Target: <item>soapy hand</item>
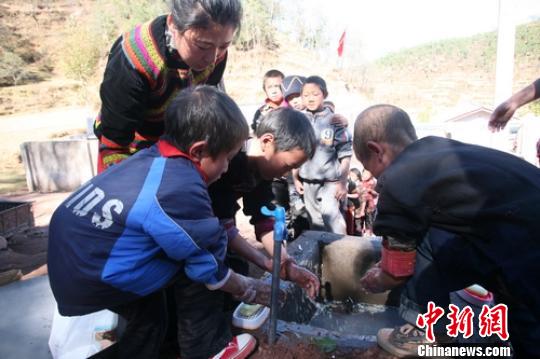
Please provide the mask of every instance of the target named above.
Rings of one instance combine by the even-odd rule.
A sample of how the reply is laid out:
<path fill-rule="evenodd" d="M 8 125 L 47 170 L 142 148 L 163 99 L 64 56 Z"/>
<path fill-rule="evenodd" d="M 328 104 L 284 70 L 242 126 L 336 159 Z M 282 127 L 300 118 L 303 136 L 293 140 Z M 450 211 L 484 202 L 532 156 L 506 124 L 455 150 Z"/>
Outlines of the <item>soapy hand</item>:
<path fill-rule="evenodd" d="M 366 291 L 374 293 L 380 293 L 394 288 L 406 282 L 410 277 L 400 278 L 394 277 L 384 271 L 380 267 L 378 262 L 377 264 L 365 273 L 365 274 L 360 280 L 362 286 Z"/>
<path fill-rule="evenodd" d="M 314 299 L 318 294 L 320 286 L 320 283 L 316 275 L 311 272 L 305 268 L 299 266 L 291 259 L 286 259 L 281 265 L 280 277 L 285 280 L 293 282 L 305 290 L 310 298 Z"/>
<path fill-rule="evenodd" d="M 243 276 L 239 275 L 240 281 L 240 285 L 242 290 L 236 294 L 232 294 L 234 298 L 248 304 L 259 304 L 270 307 L 271 297 L 271 283 L 266 283 L 261 280 Z M 284 291 L 280 289 L 279 298 L 279 302 L 284 302 L 286 296 Z"/>

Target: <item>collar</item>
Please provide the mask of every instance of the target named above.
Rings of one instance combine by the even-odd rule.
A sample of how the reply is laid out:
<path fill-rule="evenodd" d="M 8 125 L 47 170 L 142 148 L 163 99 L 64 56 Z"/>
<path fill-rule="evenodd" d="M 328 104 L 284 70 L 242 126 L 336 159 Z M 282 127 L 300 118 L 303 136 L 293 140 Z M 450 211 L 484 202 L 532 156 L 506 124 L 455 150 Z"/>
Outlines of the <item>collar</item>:
<path fill-rule="evenodd" d="M 180 157 L 185 158 L 191 161 L 205 182 L 208 183 L 208 177 L 198 162 L 195 162 L 193 158 L 187 154 L 181 151 L 170 143 L 164 139 L 160 139 L 157 144 L 158 149 L 162 157 L 171 158 Z"/>
<path fill-rule="evenodd" d="M 284 99 L 279 103 L 274 102 L 268 98 L 266 98 L 265 101 L 265 105 L 269 106 L 273 108 L 285 107 L 284 106 L 284 102 L 287 102 Z"/>
<path fill-rule="evenodd" d="M 318 109 L 315 111 L 311 111 L 306 108 L 306 111 L 310 113 L 315 116 L 316 115 L 322 114 L 322 113 L 326 114 L 326 113 L 331 110 L 329 109 L 328 108 L 323 106 L 322 108 Z"/>

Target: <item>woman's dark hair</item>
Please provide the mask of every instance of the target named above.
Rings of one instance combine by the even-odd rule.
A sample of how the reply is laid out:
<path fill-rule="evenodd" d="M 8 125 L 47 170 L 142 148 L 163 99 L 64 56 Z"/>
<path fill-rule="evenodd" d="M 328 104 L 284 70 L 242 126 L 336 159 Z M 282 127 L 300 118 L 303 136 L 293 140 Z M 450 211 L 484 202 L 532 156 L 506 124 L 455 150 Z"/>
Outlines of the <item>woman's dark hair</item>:
<path fill-rule="evenodd" d="M 276 147 L 276 151 L 289 151 L 297 148 L 303 151 L 308 158 L 312 158 L 315 152 L 316 146 L 316 137 L 312 126 L 308 118 L 302 113 L 291 108 L 278 108 L 265 115 L 257 128 L 256 132 L 257 138 L 267 133 L 274 135 L 274 142 Z"/>
<path fill-rule="evenodd" d="M 249 133 L 247 122 L 238 106 L 229 96 L 212 86 L 203 85 L 183 90 L 172 102 L 167 109 L 165 116 L 165 130 L 163 138 L 186 154 L 193 143 L 203 140 L 207 141 L 209 154 L 212 158 L 216 158 L 219 154 L 228 152 L 232 150 L 248 137 Z"/>
<path fill-rule="evenodd" d="M 208 29 L 214 23 L 224 26 L 232 25 L 238 31 L 241 25 L 242 11 L 240 0 L 171 0 L 171 12 L 174 24 L 179 31 L 183 32 L 191 28 L 197 28 Z"/>

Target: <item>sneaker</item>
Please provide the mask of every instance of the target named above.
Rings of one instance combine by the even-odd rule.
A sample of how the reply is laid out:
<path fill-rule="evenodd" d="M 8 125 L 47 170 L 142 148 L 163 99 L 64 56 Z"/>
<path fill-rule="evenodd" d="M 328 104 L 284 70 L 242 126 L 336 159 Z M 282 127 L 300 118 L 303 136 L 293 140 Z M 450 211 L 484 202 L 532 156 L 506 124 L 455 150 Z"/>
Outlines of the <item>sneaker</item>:
<path fill-rule="evenodd" d="M 389 328 L 380 329 L 377 334 L 377 344 L 386 351 L 399 358 L 418 357 L 418 349 L 419 345 L 428 344 L 437 344 L 435 343 L 429 343 L 425 335 L 425 332 L 410 324 L 407 324 L 393 329 Z"/>
<path fill-rule="evenodd" d="M 233 338 L 224 349 L 210 359 L 243 359 L 248 357 L 254 350 L 256 346 L 257 341 L 252 335 L 244 333 L 234 337 Z"/>

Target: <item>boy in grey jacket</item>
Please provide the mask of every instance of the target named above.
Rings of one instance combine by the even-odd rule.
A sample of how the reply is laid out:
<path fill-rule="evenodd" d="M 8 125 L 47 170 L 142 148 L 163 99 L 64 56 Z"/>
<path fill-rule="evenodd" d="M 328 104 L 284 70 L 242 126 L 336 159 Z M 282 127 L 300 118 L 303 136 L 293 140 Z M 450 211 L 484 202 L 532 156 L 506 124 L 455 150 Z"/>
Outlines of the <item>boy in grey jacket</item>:
<path fill-rule="evenodd" d="M 312 223 L 312 229 L 328 231 L 339 234 L 346 234 L 346 224 L 341 210 L 345 203 L 347 192 L 347 180 L 352 152 L 352 141 L 350 135 L 341 121 L 335 119 L 334 113 L 323 104 L 328 94 L 325 81 L 320 76 L 311 76 L 306 79 L 302 89 L 302 99 L 306 108 L 305 114 L 311 121 L 318 141 L 317 149 L 313 158 L 309 160 L 293 173 L 296 187 L 299 193 L 304 195 L 304 201 Z"/>

